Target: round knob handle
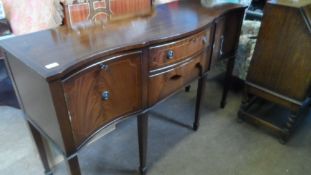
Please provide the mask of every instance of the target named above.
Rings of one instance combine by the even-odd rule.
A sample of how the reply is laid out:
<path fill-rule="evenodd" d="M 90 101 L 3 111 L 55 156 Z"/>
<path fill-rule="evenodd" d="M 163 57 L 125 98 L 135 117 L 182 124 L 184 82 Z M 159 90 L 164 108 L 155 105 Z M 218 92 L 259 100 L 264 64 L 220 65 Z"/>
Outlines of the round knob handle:
<path fill-rule="evenodd" d="M 202 39 L 202 41 L 204 45 L 208 43 L 208 40 L 206 36 L 205 35 Z"/>
<path fill-rule="evenodd" d="M 100 64 L 100 69 L 106 71 L 108 70 L 109 66 L 106 64 Z"/>
<path fill-rule="evenodd" d="M 167 59 L 172 59 L 174 56 L 174 51 L 173 50 L 169 50 L 167 53 Z"/>
<path fill-rule="evenodd" d="M 219 51 L 221 57 L 224 53 L 223 49 L 224 45 L 224 35 L 222 35 L 220 39 L 221 39 L 220 44 L 221 42 L 220 46 L 220 50 Z"/>
<path fill-rule="evenodd" d="M 108 91 L 104 91 L 102 94 L 102 100 L 106 101 L 109 100 L 110 96 L 110 92 Z"/>

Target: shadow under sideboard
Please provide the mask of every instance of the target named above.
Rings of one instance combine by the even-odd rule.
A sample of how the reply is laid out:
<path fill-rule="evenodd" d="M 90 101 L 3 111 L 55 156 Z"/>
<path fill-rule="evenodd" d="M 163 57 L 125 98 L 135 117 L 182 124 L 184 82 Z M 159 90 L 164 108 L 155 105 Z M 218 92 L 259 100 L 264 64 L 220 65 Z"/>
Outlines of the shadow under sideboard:
<path fill-rule="evenodd" d="M 0 59 L 0 106 L 11 106 L 16 108 L 20 108 L 16 97 L 12 83 L 12 82 L 9 77 L 6 70 L 4 60 L 2 59 Z"/>

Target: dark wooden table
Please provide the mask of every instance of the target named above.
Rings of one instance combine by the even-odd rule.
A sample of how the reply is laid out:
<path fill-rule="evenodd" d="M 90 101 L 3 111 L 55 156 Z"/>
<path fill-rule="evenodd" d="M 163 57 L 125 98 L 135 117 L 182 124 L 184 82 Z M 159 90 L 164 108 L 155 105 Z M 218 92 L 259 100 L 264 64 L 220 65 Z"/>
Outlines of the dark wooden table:
<path fill-rule="evenodd" d="M 17 37 L 1 42 L 0 44 L 7 54 L 7 62 L 21 105 L 38 147 L 46 172 L 50 173 L 50 169 L 42 142 L 46 139 L 50 140 L 66 158 L 71 175 L 79 175 L 80 171 L 77 152 L 89 142 L 99 131 L 113 123 L 118 122 L 130 116 L 137 114 L 140 161 L 140 171 L 143 175 L 146 171 L 148 124 L 148 111 L 157 104 L 183 89 L 194 81 L 198 81 L 196 109 L 192 126 L 194 130 L 198 130 L 201 102 L 205 88 L 205 78 L 212 65 L 219 59 L 230 58 L 229 75 L 233 64 L 245 8 L 237 4 L 223 4 L 210 7 L 205 7 L 200 0 L 184 0 L 158 6 L 151 10 L 149 15 L 110 23 L 93 25 L 72 29 L 66 26 Z"/>

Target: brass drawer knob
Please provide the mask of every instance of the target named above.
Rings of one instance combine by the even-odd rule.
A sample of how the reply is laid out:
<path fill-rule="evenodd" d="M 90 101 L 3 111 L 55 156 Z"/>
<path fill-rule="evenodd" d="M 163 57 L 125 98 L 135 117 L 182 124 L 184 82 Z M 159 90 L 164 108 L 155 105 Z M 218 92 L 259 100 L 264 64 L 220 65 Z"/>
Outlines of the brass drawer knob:
<path fill-rule="evenodd" d="M 102 100 L 107 101 L 109 100 L 110 96 L 110 92 L 108 91 L 104 91 L 101 96 L 102 96 Z"/>
<path fill-rule="evenodd" d="M 174 51 L 173 50 L 169 50 L 167 53 L 167 59 L 172 59 L 174 56 Z"/>
<path fill-rule="evenodd" d="M 202 40 L 204 46 L 205 45 L 208 43 L 208 40 L 206 36 L 204 36 Z"/>
<path fill-rule="evenodd" d="M 220 55 L 221 57 L 224 53 L 223 49 L 224 45 L 224 35 L 222 35 L 220 39 L 221 40 L 220 43 L 220 48 L 219 53 L 220 51 Z"/>
<path fill-rule="evenodd" d="M 109 66 L 106 64 L 100 64 L 100 69 L 106 71 L 108 70 Z"/>

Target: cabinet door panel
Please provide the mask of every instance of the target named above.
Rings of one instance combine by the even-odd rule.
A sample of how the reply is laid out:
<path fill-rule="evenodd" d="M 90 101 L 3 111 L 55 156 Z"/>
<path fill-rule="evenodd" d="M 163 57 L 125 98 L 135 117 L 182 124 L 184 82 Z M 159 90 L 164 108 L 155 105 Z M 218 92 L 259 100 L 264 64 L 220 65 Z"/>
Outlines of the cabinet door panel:
<path fill-rule="evenodd" d="M 141 108 L 141 59 L 141 52 L 120 57 L 113 61 L 103 64 L 96 64 L 86 69 L 82 72 L 70 78 L 64 82 L 64 88 L 68 109 L 70 113 L 73 132 L 75 138 L 76 144 L 80 144 L 99 128 L 120 117 L 126 114 L 134 112 Z"/>
<path fill-rule="evenodd" d="M 244 9 L 240 10 L 238 10 L 229 12 L 215 21 L 215 31 L 214 42 L 212 58 L 211 62 L 211 66 L 214 66 L 218 61 L 235 56 L 237 48 L 238 48 L 239 39 L 244 13 Z"/>
<path fill-rule="evenodd" d="M 214 66 L 219 60 L 223 54 L 224 37 L 225 25 L 225 17 L 221 17 L 215 21 L 215 30 L 214 39 L 213 52 L 210 66 Z"/>

